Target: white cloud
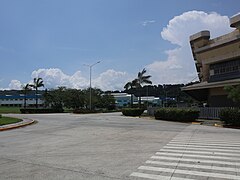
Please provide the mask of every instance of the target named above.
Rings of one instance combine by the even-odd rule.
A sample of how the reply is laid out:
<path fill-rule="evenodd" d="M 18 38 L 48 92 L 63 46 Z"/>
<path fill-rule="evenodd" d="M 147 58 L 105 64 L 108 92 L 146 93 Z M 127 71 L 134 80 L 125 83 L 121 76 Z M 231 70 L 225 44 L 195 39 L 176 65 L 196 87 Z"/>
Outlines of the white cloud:
<path fill-rule="evenodd" d="M 22 89 L 22 83 L 18 80 L 11 80 L 10 84 L 9 85 L 9 89 L 15 90 L 19 90 Z"/>
<path fill-rule="evenodd" d="M 170 43 L 178 45 L 178 47 L 174 49 L 168 50 L 165 52 L 168 56 L 166 60 L 158 60 L 148 65 L 147 68 L 148 72 L 152 75 L 152 79 L 154 83 L 158 84 L 167 83 L 186 83 L 192 80 L 197 76 L 189 42 L 189 36 L 203 30 L 209 30 L 212 38 L 228 33 L 232 30 L 229 26 L 229 18 L 226 16 L 222 16 L 214 12 L 210 13 L 206 13 L 201 11 L 189 11 L 177 16 L 170 20 L 168 26 L 162 29 L 161 35 L 163 39 L 169 41 Z"/>
<path fill-rule="evenodd" d="M 69 88 L 75 88 L 79 89 L 88 88 L 89 86 L 89 77 L 84 77 L 80 70 L 76 72 L 72 75 L 68 75 L 62 72 L 62 70 L 57 68 L 52 68 L 48 69 L 39 69 L 32 72 L 32 78 L 39 77 L 43 79 L 46 88 L 55 88 L 59 86 L 65 86 Z M 92 87 L 97 87 L 102 89 L 103 90 L 111 90 L 122 89 L 128 78 L 128 74 L 125 72 L 116 71 L 111 69 L 100 74 L 97 78 L 93 79 L 92 80 Z"/>
<path fill-rule="evenodd" d="M 128 74 L 125 72 L 116 71 L 112 69 L 110 69 L 100 74 L 98 78 L 96 78 L 93 82 L 96 86 L 104 90 L 119 90 L 123 89 L 123 88 L 125 84 L 129 78 Z"/>
<path fill-rule="evenodd" d="M 157 22 L 154 20 L 148 20 L 141 22 L 142 27 L 143 26 L 147 26 L 147 25 Z"/>

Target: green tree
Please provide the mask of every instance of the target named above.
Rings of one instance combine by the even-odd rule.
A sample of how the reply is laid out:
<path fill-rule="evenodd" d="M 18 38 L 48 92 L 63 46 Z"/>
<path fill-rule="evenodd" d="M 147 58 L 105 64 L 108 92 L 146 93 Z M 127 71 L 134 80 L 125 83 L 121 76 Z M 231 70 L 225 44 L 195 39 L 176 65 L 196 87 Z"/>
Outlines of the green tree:
<path fill-rule="evenodd" d="M 64 94 L 64 103 L 65 107 L 75 109 L 83 108 L 85 104 L 85 95 L 82 90 L 76 89 L 66 89 L 65 93 Z"/>
<path fill-rule="evenodd" d="M 137 78 L 133 80 L 133 84 L 137 89 L 138 87 L 139 93 L 139 107 L 141 107 L 141 90 L 144 84 L 152 84 L 152 81 L 150 81 L 151 75 L 145 75 L 146 73 L 146 69 L 144 68 L 140 73 L 139 71 Z"/>
<path fill-rule="evenodd" d="M 130 81 L 126 83 L 124 87 L 124 88 L 126 91 L 127 92 L 131 94 L 130 105 L 130 107 L 133 107 L 133 92 L 131 91 L 130 93 L 130 90 L 134 89 L 132 88 L 136 88 L 136 86 L 135 81 Z"/>
<path fill-rule="evenodd" d="M 49 91 L 45 91 L 44 95 L 43 95 L 45 102 L 46 106 L 49 106 L 54 109 L 61 109 L 63 108 L 64 100 L 65 93 L 66 89 L 65 87 L 58 87 L 58 89 L 53 89 Z"/>
<path fill-rule="evenodd" d="M 111 110 L 115 109 L 115 99 L 112 95 L 108 94 L 102 94 L 98 100 L 97 105 L 96 103 L 96 107 L 101 108 L 105 108 L 109 110 Z"/>
<path fill-rule="evenodd" d="M 228 93 L 228 98 L 232 99 L 234 102 L 240 102 L 240 85 L 236 85 L 238 86 L 227 86 L 223 89 L 226 90 Z"/>
<path fill-rule="evenodd" d="M 44 87 L 43 80 L 42 78 L 34 78 L 33 84 L 28 85 L 33 88 L 34 90 L 35 88 L 35 94 L 36 104 L 36 108 L 38 108 L 38 88 L 43 87 Z"/>
<path fill-rule="evenodd" d="M 22 91 L 24 95 L 24 108 L 26 108 L 26 100 L 27 98 L 26 97 L 28 92 L 32 90 L 31 89 L 30 84 L 27 84 L 22 87 Z"/>

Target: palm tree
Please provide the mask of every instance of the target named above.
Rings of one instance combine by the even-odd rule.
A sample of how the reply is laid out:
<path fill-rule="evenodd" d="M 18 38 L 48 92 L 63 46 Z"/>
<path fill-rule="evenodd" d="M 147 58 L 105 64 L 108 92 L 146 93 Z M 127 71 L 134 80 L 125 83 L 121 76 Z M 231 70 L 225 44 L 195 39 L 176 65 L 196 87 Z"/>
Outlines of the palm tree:
<path fill-rule="evenodd" d="M 36 102 L 36 108 L 38 108 L 38 88 L 40 87 L 44 87 L 43 81 L 42 78 L 34 78 L 33 84 L 30 84 L 30 88 L 31 87 L 35 89 L 35 95 L 36 97 L 35 96 Z"/>
<path fill-rule="evenodd" d="M 23 86 L 22 90 L 24 94 L 24 108 L 26 108 L 26 98 L 27 100 L 26 96 L 27 94 L 31 89 L 30 84 L 27 84 Z"/>
<path fill-rule="evenodd" d="M 126 83 L 124 87 L 125 90 L 127 91 L 136 87 L 134 86 L 136 85 L 134 81 L 130 81 Z M 130 93 L 131 95 L 130 105 L 132 108 L 133 104 L 133 95 L 134 94 Z"/>
<path fill-rule="evenodd" d="M 139 71 L 137 78 L 134 80 L 133 81 L 136 87 L 139 88 L 139 107 L 141 107 L 141 89 L 144 84 L 152 84 L 152 81 L 148 80 L 151 78 L 151 75 L 145 75 L 146 71 L 145 67 L 140 73 Z"/>

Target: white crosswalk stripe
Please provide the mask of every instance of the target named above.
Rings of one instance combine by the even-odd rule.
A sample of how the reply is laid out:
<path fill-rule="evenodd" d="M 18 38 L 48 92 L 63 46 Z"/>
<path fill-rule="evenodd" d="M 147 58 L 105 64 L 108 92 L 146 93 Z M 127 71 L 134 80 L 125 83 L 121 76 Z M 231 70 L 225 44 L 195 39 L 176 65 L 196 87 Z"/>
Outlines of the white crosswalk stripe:
<path fill-rule="evenodd" d="M 207 151 L 212 150 L 210 151 L 217 152 L 215 151 L 220 152 L 224 152 L 235 153 L 239 154 L 239 150 L 224 149 L 210 148 L 202 148 L 201 146 L 199 147 L 179 147 L 169 146 L 165 146 L 165 149 L 173 149 L 186 150 L 186 148 L 189 150 L 196 150 Z"/>
<path fill-rule="evenodd" d="M 192 150 L 188 151 L 179 149 L 178 150 L 164 149 L 159 150 L 162 152 L 175 152 L 194 154 L 199 154 L 214 155 L 212 154 L 217 155 L 228 156 L 239 157 L 240 157 L 240 154 L 238 153 L 225 153 L 221 152 L 209 151 L 200 151 L 198 150 L 200 149 L 195 149 L 199 151 L 191 151 Z"/>
<path fill-rule="evenodd" d="M 201 133 L 201 126 L 192 125 L 187 128 L 161 149 L 141 166 L 137 170 L 137 171 L 130 174 L 130 177 L 141 179 L 170 180 L 174 180 L 207 179 L 236 180 L 240 180 L 240 139 L 236 138 L 232 139 L 231 136 L 227 136 L 220 134 L 217 136 L 206 137 L 205 133 Z M 208 131 L 211 131 L 210 127 L 208 127 Z"/>
<path fill-rule="evenodd" d="M 219 167 L 210 165 L 206 165 L 190 164 L 185 163 L 173 162 L 157 161 L 151 161 L 149 160 L 145 162 L 148 164 L 153 164 L 157 165 L 170 166 L 181 167 L 194 168 L 192 167 L 199 169 L 210 169 L 222 171 L 227 171 L 225 170 L 235 172 L 236 170 L 236 168 L 223 167 Z"/>
<path fill-rule="evenodd" d="M 203 155 L 191 154 L 179 153 L 163 152 L 157 152 L 156 155 L 161 155 L 174 156 L 187 157 L 202 158 L 211 159 L 230 160 L 240 160 L 240 158 L 232 157 L 217 156 L 213 155 Z"/>

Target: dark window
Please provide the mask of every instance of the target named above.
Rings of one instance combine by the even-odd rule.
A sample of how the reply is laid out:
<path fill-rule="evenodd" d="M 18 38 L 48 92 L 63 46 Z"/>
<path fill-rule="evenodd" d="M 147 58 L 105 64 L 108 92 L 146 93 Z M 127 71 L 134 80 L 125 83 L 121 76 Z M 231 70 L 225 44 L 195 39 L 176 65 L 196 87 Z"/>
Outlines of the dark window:
<path fill-rule="evenodd" d="M 225 80 L 230 79 L 239 78 L 240 76 L 240 59 L 236 59 L 238 60 L 233 60 L 210 65 L 210 71 L 212 71 L 215 73 L 211 73 L 210 76 L 209 80 L 210 82 L 217 81 Z"/>

